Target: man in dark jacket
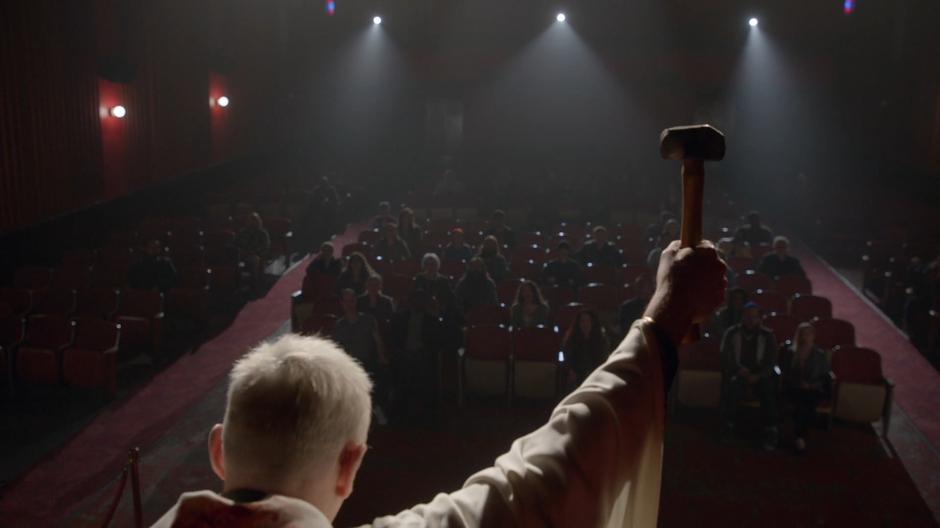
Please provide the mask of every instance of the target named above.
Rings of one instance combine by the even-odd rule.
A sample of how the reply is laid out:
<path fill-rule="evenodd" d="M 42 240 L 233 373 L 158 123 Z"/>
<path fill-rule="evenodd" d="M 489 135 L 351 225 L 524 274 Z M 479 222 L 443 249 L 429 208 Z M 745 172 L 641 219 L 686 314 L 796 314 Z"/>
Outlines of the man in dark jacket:
<path fill-rule="evenodd" d="M 796 275 L 805 276 L 805 272 L 802 267 L 799 260 L 789 254 L 789 241 L 786 237 L 778 236 L 774 238 L 773 247 L 774 251 L 764 256 L 761 261 L 757 270 L 775 278 L 787 275 Z"/>
<path fill-rule="evenodd" d="M 753 302 L 746 303 L 741 322 L 729 328 L 723 336 L 721 347 L 722 375 L 722 412 L 726 430 L 732 431 L 738 405 L 749 393 L 760 400 L 764 429 L 763 447 L 767 450 L 774 450 L 777 442 L 777 416 L 775 388 L 778 376 L 777 359 L 777 344 L 772 331 L 761 325 L 761 316 L 759 306 Z"/>
<path fill-rule="evenodd" d="M 591 263 L 595 265 L 617 267 L 623 265 L 623 258 L 619 249 L 613 244 L 609 242 L 609 235 L 607 229 L 603 226 L 598 225 L 593 230 L 593 240 L 585 243 L 581 250 L 576 254 L 576 258 L 584 265 Z"/>
<path fill-rule="evenodd" d="M 581 266 L 574 260 L 570 258 L 570 246 L 567 242 L 563 241 L 558 244 L 557 249 L 558 258 L 545 264 L 543 271 L 543 275 L 542 284 L 550 286 L 556 286 L 574 288 L 578 288 L 582 282 L 582 273 Z"/>

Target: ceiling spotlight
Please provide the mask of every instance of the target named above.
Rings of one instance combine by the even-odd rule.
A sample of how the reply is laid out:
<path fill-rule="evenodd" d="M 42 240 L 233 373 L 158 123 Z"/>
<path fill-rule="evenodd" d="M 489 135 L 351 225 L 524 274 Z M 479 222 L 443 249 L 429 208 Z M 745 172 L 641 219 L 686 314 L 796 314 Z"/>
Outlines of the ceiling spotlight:
<path fill-rule="evenodd" d="M 373 23 L 374 25 L 378 25 L 382 23 L 382 17 L 378 16 L 374 16 L 373 19 Z"/>
<path fill-rule="evenodd" d="M 753 17 L 748 20 L 749 27 L 757 27 L 759 23 L 759 20 L 755 17 Z"/>
<path fill-rule="evenodd" d="M 110 114 L 114 117 L 120 119 L 124 118 L 126 115 L 126 109 L 123 105 L 118 105 L 110 108 Z"/>
<path fill-rule="evenodd" d="M 563 13 L 558 13 L 556 16 L 556 21 L 561 22 L 565 22 L 566 20 L 566 15 Z"/>
<path fill-rule="evenodd" d="M 229 98 L 226 96 L 222 96 L 218 98 L 217 102 L 219 106 L 224 108 L 228 106 L 230 102 Z"/>

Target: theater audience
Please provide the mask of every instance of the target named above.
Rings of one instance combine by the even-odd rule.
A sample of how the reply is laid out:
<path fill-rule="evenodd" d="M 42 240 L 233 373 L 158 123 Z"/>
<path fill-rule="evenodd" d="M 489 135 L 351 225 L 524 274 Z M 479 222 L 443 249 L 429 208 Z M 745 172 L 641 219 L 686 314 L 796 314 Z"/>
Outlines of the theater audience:
<path fill-rule="evenodd" d="M 665 224 L 671 220 L 675 221 L 675 215 L 668 211 L 661 211 L 657 219 L 654 223 L 648 225 L 646 229 L 646 237 L 655 243 L 660 237 L 663 231 Z"/>
<path fill-rule="evenodd" d="M 366 281 L 365 292 L 358 297 L 358 311 L 371 315 L 381 321 L 387 321 L 391 320 L 395 313 L 396 309 L 395 300 L 382 292 L 382 276 L 373 273 Z"/>
<path fill-rule="evenodd" d="M 320 248 L 320 252 L 310 262 L 306 270 L 306 274 L 319 273 L 327 275 L 338 276 L 342 273 L 342 261 L 334 256 L 335 248 L 331 242 L 324 242 Z"/>
<path fill-rule="evenodd" d="M 464 314 L 473 306 L 498 304 L 497 289 L 494 281 L 488 275 L 484 261 L 479 257 L 475 257 L 468 262 L 465 273 L 458 283 L 456 289 L 457 308 Z"/>
<path fill-rule="evenodd" d="M 386 222 L 382 228 L 382 238 L 376 241 L 373 251 L 373 257 L 383 259 L 387 261 L 395 262 L 411 258 L 411 254 L 410 249 L 406 242 L 399 236 L 398 225 L 393 221 Z"/>
<path fill-rule="evenodd" d="M 350 289 L 359 294 L 364 291 L 367 279 L 375 273 L 369 264 L 365 256 L 359 252 L 354 252 L 349 257 L 345 268 L 338 278 L 337 283 L 337 288 L 340 292 L 346 289 Z"/>
<path fill-rule="evenodd" d="M 351 356 L 359 361 L 372 378 L 374 383 L 378 380 L 380 368 L 389 364 L 384 344 L 380 335 L 376 318 L 369 314 L 361 313 L 358 309 L 358 299 L 356 293 L 351 289 L 343 289 L 341 295 L 342 317 L 337 321 L 332 333 L 332 338 Z M 380 425 L 385 421 L 384 412 L 377 406 L 374 410 Z M 377 390 L 376 399 L 378 404 L 384 404 L 384 399 Z"/>
<path fill-rule="evenodd" d="M 777 444 L 777 419 L 776 384 L 777 346 L 773 333 L 761 325 L 761 316 L 759 306 L 751 302 L 745 305 L 741 322 L 729 328 L 723 336 L 721 347 L 722 369 L 722 411 L 725 432 L 729 433 L 733 430 L 738 407 L 741 401 L 749 396 L 756 397 L 760 402 L 763 421 L 763 437 L 762 442 L 764 449 L 769 451 L 775 449 Z"/>
<path fill-rule="evenodd" d="M 421 264 L 422 271 L 414 277 L 413 281 L 412 290 L 423 290 L 429 292 L 437 301 L 441 309 L 444 313 L 451 314 L 455 306 L 454 291 L 451 289 L 450 278 L 439 274 L 440 266 L 440 259 L 435 253 L 428 253 L 423 256 Z"/>
<path fill-rule="evenodd" d="M 746 216 L 747 224 L 740 226 L 736 231 L 734 238 L 738 240 L 742 240 L 748 243 L 750 247 L 761 246 L 766 246 L 771 244 L 773 237 L 771 230 L 762 224 L 758 211 L 751 211 Z"/>
<path fill-rule="evenodd" d="M 500 245 L 497 238 L 492 235 L 488 235 L 483 241 L 479 251 L 476 256 L 482 259 L 485 264 L 487 273 L 493 281 L 499 282 L 508 276 L 508 265 L 506 259 L 502 254 L 500 250 Z"/>
<path fill-rule="evenodd" d="M 740 287 L 736 287 L 729 290 L 727 297 L 726 304 L 716 312 L 713 322 L 713 329 L 716 335 L 721 336 L 730 328 L 740 323 L 744 312 L 744 308 L 748 301 L 748 294 L 746 290 Z"/>
<path fill-rule="evenodd" d="M 606 359 L 610 351 L 610 346 L 604 329 L 596 313 L 590 309 L 585 309 L 580 311 L 566 332 L 562 342 L 562 349 L 565 355 L 565 361 L 569 364 L 576 377 L 577 384 L 581 383 L 590 373 Z"/>
<path fill-rule="evenodd" d="M 668 246 L 673 241 L 678 239 L 679 233 L 679 223 L 674 219 L 670 219 L 665 222 L 659 235 L 655 240 L 653 246 L 647 257 L 647 266 L 655 273 L 658 268 L 660 257 L 664 248 Z"/>
<path fill-rule="evenodd" d="M 379 203 L 377 215 L 372 220 L 372 229 L 382 230 L 387 223 L 394 223 L 395 219 L 391 211 L 391 207 L 390 203 L 386 201 L 383 201 Z"/>
<path fill-rule="evenodd" d="M 789 254 L 789 240 L 783 236 L 776 236 L 773 241 L 773 252 L 769 253 L 763 257 L 757 270 L 773 278 L 789 275 L 794 275 L 805 276 L 805 272 L 802 267 L 799 260 Z"/>
<path fill-rule="evenodd" d="M 613 244 L 609 242 L 609 233 L 605 227 L 600 225 L 593 228 L 593 240 L 584 244 L 580 251 L 576 253 L 576 259 L 583 265 L 593 264 L 599 266 L 605 266 L 618 267 L 623 264 L 623 257 L 621 251 Z"/>
<path fill-rule="evenodd" d="M 786 395 L 794 407 L 794 419 L 795 449 L 799 452 L 805 451 L 806 447 L 805 437 L 818 405 L 827 396 L 830 366 L 824 351 L 815 344 L 815 329 L 811 323 L 803 322 L 798 327 L 789 350 L 790 354 L 789 362 L 783 365 L 783 378 Z"/>
<path fill-rule="evenodd" d="M 270 237 L 268 233 L 263 227 L 261 216 L 256 212 L 248 215 L 245 227 L 239 231 L 234 242 L 239 251 L 239 258 L 245 263 L 245 267 L 253 279 L 261 275 L 261 265 L 270 248 Z"/>
<path fill-rule="evenodd" d="M 747 241 L 740 237 L 734 236 L 730 237 L 726 237 L 719 240 L 719 244 L 723 247 L 722 252 L 724 258 L 752 258 L 753 256 L 750 245 Z"/>
<path fill-rule="evenodd" d="M 631 291 L 632 297 L 623 302 L 619 311 L 619 318 L 620 328 L 622 332 L 626 333 L 634 322 L 642 316 L 651 298 L 654 288 L 652 281 L 646 275 L 641 275 L 635 279 Z"/>
<path fill-rule="evenodd" d="M 495 236 L 500 245 L 511 248 L 515 246 L 516 239 L 515 234 L 509 226 L 505 224 L 505 212 L 497 209 L 492 213 L 488 228 L 484 232 L 484 236 Z"/>
<path fill-rule="evenodd" d="M 565 287 L 577 289 L 583 282 L 581 266 L 570 255 L 571 249 L 568 241 L 560 241 L 557 246 L 557 257 L 544 265 L 542 276 L 542 281 L 543 285 Z"/>
<path fill-rule="evenodd" d="M 464 229 L 457 227 L 451 230 L 449 243 L 444 247 L 442 253 L 443 261 L 448 262 L 460 262 L 467 263 L 473 256 L 473 250 L 469 245 L 464 242 Z"/>
<path fill-rule="evenodd" d="M 131 288 L 145 290 L 155 290 L 166 292 L 175 285 L 177 278 L 177 271 L 171 259 L 163 254 L 163 247 L 161 241 L 154 239 L 142 246 L 140 257 L 133 263 L 128 272 L 128 282 Z"/>
<path fill-rule="evenodd" d="M 513 328 L 517 328 L 532 327 L 540 325 L 546 325 L 549 323 L 550 309 L 548 303 L 543 297 L 539 288 L 535 282 L 530 280 L 524 280 L 519 286 L 516 293 L 514 301 L 511 308 L 511 324 Z"/>
<path fill-rule="evenodd" d="M 412 209 L 406 207 L 401 210 L 399 214 L 398 225 L 399 236 L 405 243 L 412 254 L 416 253 L 420 251 L 422 247 L 423 231 L 422 227 L 416 223 L 414 213 Z"/>
<path fill-rule="evenodd" d="M 424 290 L 416 290 L 409 295 L 407 305 L 393 318 L 392 333 L 397 352 L 393 365 L 396 393 L 400 397 L 394 403 L 396 414 L 408 421 L 426 421 L 436 417 L 440 409 L 438 379 L 439 355 L 447 344 L 447 330 L 441 316 L 437 302 L 430 293 Z"/>

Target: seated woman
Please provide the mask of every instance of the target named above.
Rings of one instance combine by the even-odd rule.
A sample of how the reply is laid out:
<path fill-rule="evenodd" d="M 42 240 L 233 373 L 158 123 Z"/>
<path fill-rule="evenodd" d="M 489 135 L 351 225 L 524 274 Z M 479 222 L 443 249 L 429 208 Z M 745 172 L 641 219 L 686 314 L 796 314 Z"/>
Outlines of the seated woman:
<path fill-rule="evenodd" d="M 349 256 L 348 261 L 344 270 L 339 276 L 337 283 L 337 292 L 341 292 L 345 289 L 352 289 L 358 296 L 364 292 L 367 279 L 371 276 L 376 274 L 369 264 L 365 256 L 359 252 L 354 252 Z"/>
<path fill-rule="evenodd" d="M 816 407 L 826 396 L 828 389 L 828 375 L 830 367 L 824 351 L 815 344 L 815 329 L 811 323 L 803 322 L 797 328 L 790 350 L 792 356 L 783 366 L 785 394 L 795 407 L 794 420 L 795 446 L 798 453 L 806 450 L 805 438 L 809 424 L 815 414 Z"/>
<path fill-rule="evenodd" d="M 490 277 L 495 282 L 499 282 L 508 276 L 508 268 L 506 258 L 501 254 L 499 240 L 493 235 L 489 235 L 484 239 L 477 257 L 481 258 L 485 264 L 486 270 Z"/>
<path fill-rule="evenodd" d="M 339 276 L 342 272 L 342 264 L 341 260 L 335 257 L 335 248 L 331 242 L 324 242 L 320 248 L 320 252 L 310 262 L 306 270 L 306 274 L 319 273 L 335 276 Z"/>
<path fill-rule="evenodd" d="M 565 355 L 565 359 L 576 376 L 576 382 L 579 386 L 594 369 L 605 361 L 611 350 L 605 331 L 600 322 L 596 313 L 590 309 L 582 309 L 568 329 L 562 341 L 562 349 Z"/>
<path fill-rule="evenodd" d="M 513 328 L 532 327 L 540 325 L 547 325 L 549 322 L 549 306 L 543 297 L 536 283 L 530 280 L 526 280 L 522 282 L 517 290 L 514 302 L 511 308 L 511 323 Z"/>

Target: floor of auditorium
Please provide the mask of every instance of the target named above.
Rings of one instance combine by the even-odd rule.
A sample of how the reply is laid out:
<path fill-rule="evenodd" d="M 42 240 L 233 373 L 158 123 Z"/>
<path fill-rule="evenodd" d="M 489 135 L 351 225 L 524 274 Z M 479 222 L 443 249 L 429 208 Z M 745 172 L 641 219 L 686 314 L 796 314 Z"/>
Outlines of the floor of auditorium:
<path fill-rule="evenodd" d="M 664 526 L 712 525 L 733 526 L 928 526 L 940 524 L 940 464 L 929 400 L 911 405 L 912 398 L 929 397 L 936 385 L 899 394 L 888 439 L 881 438 L 878 426 L 837 423 L 829 430 L 814 428 L 809 439 L 810 450 L 802 456 L 792 452 L 789 428 L 783 428 L 780 449 L 770 454 L 759 449 L 754 435 L 744 430 L 730 440 L 721 440 L 714 411 L 678 409 L 668 418 L 660 524 Z M 136 392 L 95 417 L 77 435 L 8 488 L 0 499 L 0 517 L 7 526 L 98 526 L 115 493 L 125 448 L 134 445 L 142 447 L 141 475 L 145 524 L 152 522 L 174 503 L 180 491 L 220 487 L 209 467 L 205 447 L 207 429 L 222 418 L 226 367 L 251 344 L 287 331 L 288 298 L 302 277 L 302 266 L 287 273 L 264 298 L 248 304 L 227 330 L 192 354 L 188 354 Z M 437 492 L 456 489 L 469 474 L 490 464 L 517 437 L 542 423 L 550 410 L 545 404 L 525 403 L 508 408 L 495 401 L 473 401 L 437 425 L 377 427 L 370 438 L 370 449 L 353 494 L 337 520 L 337 526 L 355 525 L 427 500 Z M 885 369 L 900 385 L 919 382 L 916 361 L 885 358 Z M 113 526 L 132 526 L 132 503 L 126 490 Z M 824 262 L 806 266 L 809 273 L 824 273 Z"/>

